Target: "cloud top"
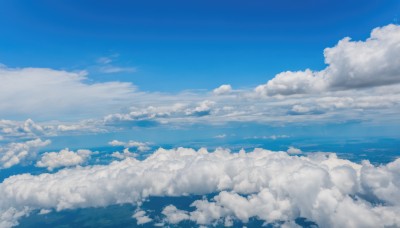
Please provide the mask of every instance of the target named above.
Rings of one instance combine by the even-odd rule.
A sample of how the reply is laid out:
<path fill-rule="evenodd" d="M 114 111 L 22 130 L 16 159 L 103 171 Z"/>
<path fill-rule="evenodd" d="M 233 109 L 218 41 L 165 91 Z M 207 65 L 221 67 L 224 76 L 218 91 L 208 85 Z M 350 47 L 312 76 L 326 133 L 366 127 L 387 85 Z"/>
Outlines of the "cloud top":
<path fill-rule="evenodd" d="M 223 220 L 237 219 L 245 222 L 254 217 L 270 223 L 281 221 L 293 222 L 297 217 L 304 217 L 323 227 L 376 226 L 400 226 L 400 221 L 397 215 L 400 211 L 400 158 L 386 165 L 374 166 L 367 162 L 359 164 L 337 158 L 335 154 L 317 153 L 304 157 L 292 156 L 285 152 L 275 152 L 259 149 L 246 153 L 242 151 L 237 154 L 221 148 L 211 153 L 204 149 L 196 150 L 185 148 L 167 150 L 160 149 L 142 161 L 131 158 L 109 164 L 60 170 L 56 173 L 36 175 L 25 174 L 9 177 L 0 184 L 0 193 L 4 199 L 0 203 L 0 214 L 2 225 L 17 224 L 18 216 L 34 209 L 59 210 L 89 207 L 96 207 L 126 203 L 138 203 L 150 196 L 183 196 L 191 194 L 199 195 L 217 193 L 214 198 L 201 200 L 193 202 L 194 211 L 186 212 L 171 206 L 164 209 L 163 213 L 168 222 L 175 223 L 188 219 L 200 224 L 211 224 Z M 134 215 L 144 223 L 153 219 L 141 212 Z"/>
<path fill-rule="evenodd" d="M 295 72 L 289 71 L 280 73 L 263 85 L 258 86 L 255 90 L 258 93 L 271 96 L 276 95 L 286 95 L 301 94 L 340 90 L 346 90 L 362 88 L 367 88 L 400 83 L 400 47 L 400 26 L 391 24 L 386 26 L 374 29 L 371 33 L 370 37 L 365 41 L 353 41 L 348 37 L 343 39 L 335 46 L 324 50 L 325 63 L 328 65 L 323 71 L 311 71 L 310 69 Z"/>

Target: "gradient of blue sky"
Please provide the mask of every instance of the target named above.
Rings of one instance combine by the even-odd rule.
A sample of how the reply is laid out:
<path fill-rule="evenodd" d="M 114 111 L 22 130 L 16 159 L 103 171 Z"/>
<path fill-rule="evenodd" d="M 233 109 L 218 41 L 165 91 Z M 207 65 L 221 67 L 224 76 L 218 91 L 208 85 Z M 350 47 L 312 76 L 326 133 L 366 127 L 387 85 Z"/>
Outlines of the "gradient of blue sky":
<path fill-rule="evenodd" d="M 62 225 L 97 226 L 89 220 L 96 220 L 115 226 L 121 221 L 150 227 L 175 225 L 183 227 L 197 225 L 251 227 L 253 222 L 273 227 L 316 224 L 321 227 L 400 227 L 400 152 L 400 26 L 397 20 L 400 9 L 400 0 L 334 0 L 186 1 L 20 0 L 0 1 L 0 227 L 14 227 L 20 222 L 27 227 L 39 227 L 33 222 L 54 221 L 47 226 L 54 227 L 60 217 Z M 94 211 L 88 221 L 85 209 L 102 206 L 105 216 Z M 131 204 L 121 216 L 121 204 Z M 147 203 L 154 204 L 157 208 L 146 207 Z M 179 202 L 187 196 L 185 205 Z M 154 196 L 162 201 L 153 201 Z"/>
<path fill-rule="evenodd" d="M 0 62 L 10 67 L 46 67 L 56 69 L 76 70 L 93 69 L 98 58 L 118 54 L 113 63 L 121 67 L 135 67 L 137 72 L 123 72 L 112 74 L 102 74 L 96 71 L 90 72 L 90 79 L 96 81 L 106 81 L 115 80 L 132 82 L 142 90 L 149 91 L 175 92 L 188 89 L 211 89 L 227 82 L 236 88 L 248 88 L 265 82 L 280 72 L 288 70 L 301 70 L 307 68 L 319 70 L 325 67 L 322 53 L 324 48 L 332 46 L 344 37 L 349 36 L 355 39 L 365 39 L 373 28 L 395 22 L 400 10 L 400 0 L 344 1 L 311 0 L 299 1 L 292 0 L 276 1 L 188 1 L 113 1 L 111 5 L 109 1 L 51 1 L 47 0 L 31 1 L 17 1 L 0 1 Z"/>

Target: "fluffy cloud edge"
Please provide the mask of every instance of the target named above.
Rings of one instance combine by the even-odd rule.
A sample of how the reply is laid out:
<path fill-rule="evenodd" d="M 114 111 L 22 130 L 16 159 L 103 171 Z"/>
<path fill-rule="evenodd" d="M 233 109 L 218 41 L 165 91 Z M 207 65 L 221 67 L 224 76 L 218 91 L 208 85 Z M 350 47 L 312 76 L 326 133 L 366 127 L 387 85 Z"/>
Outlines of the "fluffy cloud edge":
<path fill-rule="evenodd" d="M 218 193 L 213 199 L 206 199 L 193 202 L 194 211 L 188 212 L 174 208 L 163 213 L 171 223 L 177 223 L 181 220 L 188 219 L 200 224 L 210 224 L 223 220 L 237 219 L 244 222 L 253 217 L 269 222 L 286 221 L 291 222 L 300 216 L 315 222 L 320 226 L 339 227 L 351 225 L 400 225 L 400 220 L 395 216 L 400 210 L 400 186 L 398 181 L 400 177 L 400 158 L 386 165 L 374 166 L 366 161 L 360 164 L 337 158 L 335 154 L 318 153 L 305 156 L 292 156 L 287 153 L 258 149 L 247 153 L 243 151 L 236 153 L 220 148 L 210 153 L 206 149 L 194 150 L 187 147 L 168 150 L 160 149 L 142 161 L 131 158 L 109 164 L 63 169 L 55 173 L 38 175 L 24 174 L 9 177 L 0 184 L 0 194 L 4 200 L 0 201 L 0 217 L 5 228 L 17 223 L 18 218 L 34 210 L 59 210 L 90 207 L 96 207 L 127 203 L 139 203 L 151 196 L 179 196 Z M 151 218 L 141 212 L 136 217 L 150 222 Z M 352 212 L 355 217 L 343 217 Z M 370 218 L 362 221 L 362 216 Z"/>
<path fill-rule="evenodd" d="M 76 152 L 72 151 L 71 151 L 68 148 L 61 150 L 58 152 L 47 152 L 43 154 L 42 154 L 41 158 L 36 164 L 37 167 L 42 167 L 46 168 L 50 171 L 51 171 L 57 168 L 64 167 L 68 167 L 73 166 L 80 165 L 84 163 L 89 159 L 92 154 L 92 151 L 83 149 L 77 150 Z"/>
<path fill-rule="evenodd" d="M 339 90 L 348 90 L 373 87 L 396 84 L 400 83 L 400 68 L 399 64 L 400 42 L 400 26 L 392 24 L 385 26 L 376 28 L 371 32 L 370 37 L 363 41 L 352 41 L 347 37 L 339 41 L 336 46 L 324 50 L 325 63 L 329 66 L 320 71 L 313 71 L 309 69 L 295 72 L 289 71 L 280 73 L 266 83 L 255 88 L 255 92 L 266 96 L 321 93 Z"/>

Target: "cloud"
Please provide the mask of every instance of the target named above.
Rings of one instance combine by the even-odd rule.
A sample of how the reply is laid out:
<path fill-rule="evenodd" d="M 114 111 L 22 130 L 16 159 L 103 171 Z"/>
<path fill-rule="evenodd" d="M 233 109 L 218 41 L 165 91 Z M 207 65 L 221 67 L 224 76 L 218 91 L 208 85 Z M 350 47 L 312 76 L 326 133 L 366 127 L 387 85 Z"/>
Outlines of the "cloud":
<path fill-rule="evenodd" d="M 294 72 L 289 71 L 280 73 L 266 83 L 267 84 L 257 86 L 255 89 L 256 92 L 263 95 L 282 95 L 303 94 L 310 93 L 318 91 L 322 91 L 326 86 L 321 76 L 317 75 L 319 74 L 312 71 L 308 69 L 307 70 Z"/>
<path fill-rule="evenodd" d="M 183 210 L 181 210 L 177 209 L 174 205 L 168 205 L 162 210 L 162 214 L 167 217 L 166 218 L 167 222 L 171 224 L 177 224 L 184 220 L 189 220 L 190 218 L 189 213 Z"/>
<path fill-rule="evenodd" d="M 187 109 L 186 111 L 186 115 L 192 116 L 196 116 L 200 117 L 210 115 L 211 113 L 212 108 L 215 104 L 215 102 L 214 101 L 206 100 L 201 102 L 200 102 L 198 106 L 192 109 Z"/>
<path fill-rule="evenodd" d="M 58 121 L 54 120 L 50 122 L 35 122 L 31 119 L 28 119 L 24 121 L 4 120 L 0 120 L 0 138 L 10 142 L 13 141 L 23 141 L 29 139 L 35 139 L 41 137 L 51 137 L 63 135 L 94 133 L 100 133 L 108 132 L 102 121 L 98 120 L 89 120 L 91 119 L 70 123 L 65 123 Z"/>
<path fill-rule="evenodd" d="M 109 65 L 105 66 L 103 66 L 99 68 L 99 71 L 102 73 L 109 74 L 116 73 L 120 73 L 124 72 L 129 73 L 133 73 L 137 71 L 137 69 L 133 67 L 121 67 Z"/>
<path fill-rule="evenodd" d="M 5 147 L 0 147 L 0 169 L 2 169 L 9 168 L 20 163 L 21 162 L 30 158 L 35 158 L 37 154 L 38 149 L 48 145 L 52 142 L 49 140 L 42 141 L 40 138 L 37 139 L 24 142 L 14 143 L 10 143 L 4 146 Z"/>
<path fill-rule="evenodd" d="M 13 117 L 17 116 L 25 118 L 37 117 L 42 119 L 47 118 L 62 118 L 66 119 L 77 118 L 87 116 L 96 116 L 107 114 L 111 110 L 118 110 L 123 106 L 129 104 L 129 97 L 133 95 L 135 88 L 131 83 L 114 82 L 92 83 L 88 80 L 86 72 L 71 72 L 41 68 L 14 68 L 0 67 L 0 111 L 4 117 Z"/>
<path fill-rule="evenodd" d="M 8 137 L 14 137 L 27 138 L 38 137 L 42 135 L 48 134 L 48 132 L 52 130 L 52 127 L 48 126 L 44 126 L 37 124 L 31 119 L 26 119 L 28 120 L 20 122 L 18 121 L 4 120 L 0 120 L 0 134 L 1 134 Z"/>
<path fill-rule="evenodd" d="M 214 138 L 221 139 L 225 138 L 228 136 L 225 134 L 220 134 L 215 136 L 214 137 Z"/>
<path fill-rule="evenodd" d="M 280 73 L 263 85 L 258 86 L 255 90 L 257 93 L 270 96 L 275 95 L 282 95 L 303 94 L 330 91 L 343 90 L 347 90 L 363 88 L 367 88 L 400 83 L 400 56 L 397 54 L 400 53 L 400 26 L 391 24 L 386 26 L 377 28 L 372 31 L 370 37 L 365 41 L 352 41 L 348 37 L 343 39 L 335 46 L 324 50 L 325 63 L 328 65 L 323 71 L 314 71 L 309 70 L 293 72 L 289 71 Z"/>
<path fill-rule="evenodd" d="M 36 164 L 37 167 L 44 167 L 51 171 L 56 168 L 73 166 L 80 165 L 87 161 L 87 159 L 91 157 L 92 152 L 89 150 L 77 150 L 76 152 L 72 151 L 71 151 L 67 148 L 57 152 L 47 152 L 43 154 L 41 158 Z"/>
<path fill-rule="evenodd" d="M 290 115 L 313 115 L 324 114 L 324 112 L 321 108 L 320 110 L 317 108 L 313 107 L 309 107 L 297 104 L 293 106 L 290 111 L 286 112 Z"/>
<path fill-rule="evenodd" d="M 102 121 L 98 120 L 92 120 L 88 119 L 90 120 L 85 120 L 73 123 L 74 124 L 56 124 L 54 128 L 56 129 L 55 134 L 59 135 L 65 133 L 76 133 L 81 132 L 79 133 L 97 132 L 95 133 L 104 132 L 102 133 L 107 132 L 107 128 L 106 130 L 104 124 Z"/>
<path fill-rule="evenodd" d="M 292 154 L 297 155 L 295 154 L 300 154 L 303 152 L 301 150 L 292 146 L 290 146 L 287 151 L 288 154 Z"/>
<path fill-rule="evenodd" d="M 123 142 L 116 140 L 112 140 L 114 141 L 109 142 L 109 145 L 114 146 L 123 146 L 126 148 L 135 148 L 139 151 L 142 152 L 150 150 L 151 148 L 149 147 L 150 143 L 146 142 L 139 142 L 131 140 L 127 142 Z"/>
<path fill-rule="evenodd" d="M 232 89 L 231 85 L 227 84 L 223 84 L 225 85 L 222 85 L 219 87 L 213 90 L 213 93 L 216 95 L 220 95 L 229 94 L 232 90 Z"/>
<path fill-rule="evenodd" d="M 400 117 L 396 113 L 400 112 L 400 88 L 398 84 L 398 57 L 392 53 L 398 49 L 397 42 L 399 26 L 390 25 L 373 30 L 370 38 L 365 41 L 342 40 L 335 46 L 325 50 L 325 58 L 328 66 L 320 71 L 309 70 L 294 72 L 282 72 L 265 84 L 259 86 L 254 90 L 233 90 L 227 83 L 212 91 L 186 91 L 175 93 L 144 92 L 137 90 L 129 83 L 113 82 L 97 83 L 90 81 L 85 72 L 70 72 L 41 68 L 33 68 L 11 69 L 4 66 L 0 68 L 0 111 L 5 119 L 33 118 L 46 134 L 76 134 L 83 131 L 98 132 L 110 132 L 139 127 L 168 127 L 175 128 L 192 126 L 198 124 L 214 125 L 241 122 L 252 122 L 279 125 L 290 123 L 324 123 L 343 122 L 356 119 L 364 123 L 400 123 Z M 0 122 L 0 134 L 7 140 L 11 134 L 4 131 L 22 135 L 21 131 Z M 32 137 L 40 137 L 40 129 L 32 126 L 30 130 L 37 135 Z M 18 123 L 20 129 L 25 128 Z M 103 63 L 103 67 L 110 63 Z M 341 62 L 342 58 L 347 60 Z"/>
<path fill-rule="evenodd" d="M 285 138 L 290 138 L 290 136 L 286 135 L 272 135 L 268 136 L 260 136 L 246 137 L 243 139 L 268 139 L 275 140 Z"/>
<path fill-rule="evenodd" d="M 102 57 L 98 58 L 96 62 L 100 64 L 108 64 L 112 62 L 113 61 L 111 57 Z"/>
<path fill-rule="evenodd" d="M 221 148 L 211 153 L 204 149 L 196 151 L 192 149 L 179 148 L 170 150 L 160 149 L 142 161 L 131 158 L 105 165 L 101 165 L 64 169 L 52 174 L 43 174 L 39 175 L 23 174 L 9 177 L 0 184 L 0 217 L 5 227 L 15 223 L 17 218 L 33 210 L 58 210 L 91 207 L 100 207 L 114 204 L 139 203 L 150 196 L 176 196 L 216 194 L 215 198 L 198 200 L 192 203 L 193 211 L 187 212 L 177 209 L 175 205 L 164 208 L 163 213 L 171 223 L 178 223 L 184 219 L 189 219 L 199 224 L 214 224 L 221 220 L 228 223 L 233 219 L 245 222 L 252 218 L 263 220 L 268 223 L 281 222 L 293 223 L 296 218 L 302 217 L 314 222 L 321 227 L 331 227 L 400 226 L 400 220 L 397 215 L 400 211 L 400 158 L 386 165 L 374 166 L 367 162 L 360 164 L 337 158 L 335 154 L 318 153 L 300 157 L 289 155 L 285 152 L 275 152 L 259 149 L 246 153 L 242 151 L 236 154 Z M 141 212 L 137 218 L 146 216 Z"/>
<path fill-rule="evenodd" d="M 96 68 L 98 72 L 106 74 L 121 73 L 125 72 L 126 73 L 132 73 L 137 71 L 138 70 L 134 67 L 126 67 L 116 66 L 112 64 L 119 56 L 117 53 L 112 55 L 98 58 L 96 62 L 101 66 L 94 67 Z"/>
<path fill-rule="evenodd" d="M 129 149 L 130 148 L 125 148 L 122 153 L 117 151 L 118 152 L 113 152 L 111 155 L 111 156 L 121 160 L 124 159 L 131 157 L 137 157 L 138 154 L 130 152 Z"/>
<path fill-rule="evenodd" d="M 138 210 L 132 217 L 136 219 L 137 221 L 137 225 L 140 225 L 148 223 L 152 221 L 152 219 L 146 215 L 146 212 L 142 210 Z"/>

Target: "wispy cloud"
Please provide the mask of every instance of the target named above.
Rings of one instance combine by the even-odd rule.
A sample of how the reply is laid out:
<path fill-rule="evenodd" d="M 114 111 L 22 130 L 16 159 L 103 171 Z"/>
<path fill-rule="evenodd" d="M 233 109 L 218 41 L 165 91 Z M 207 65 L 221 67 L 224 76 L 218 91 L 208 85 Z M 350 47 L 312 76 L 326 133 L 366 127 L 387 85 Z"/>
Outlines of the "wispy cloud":
<path fill-rule="evenodd" d="M 137 71 L 137 69 L 136 67 L 132 67 L 120 66 L 114 64 L 115 60 L 116 62 L 120 54 L 115 54 L 101 57 L 96 60 L 96 61 L 99 65 L 94 68 L 98 70 L 97 71 L 104 74 L 123 73 L 133 73 Z"/>
<path fill-rule="evenodd" d="M 121 67 L 109 65 L 105 65 L 107 66 L 103 66 L 99 67 L 99 72 L 107 74 L 116 73 L 124 73 L 122 72 L 129 73 L 133 73 L 137 71 L 137 69 L 133 67 Z"/>

